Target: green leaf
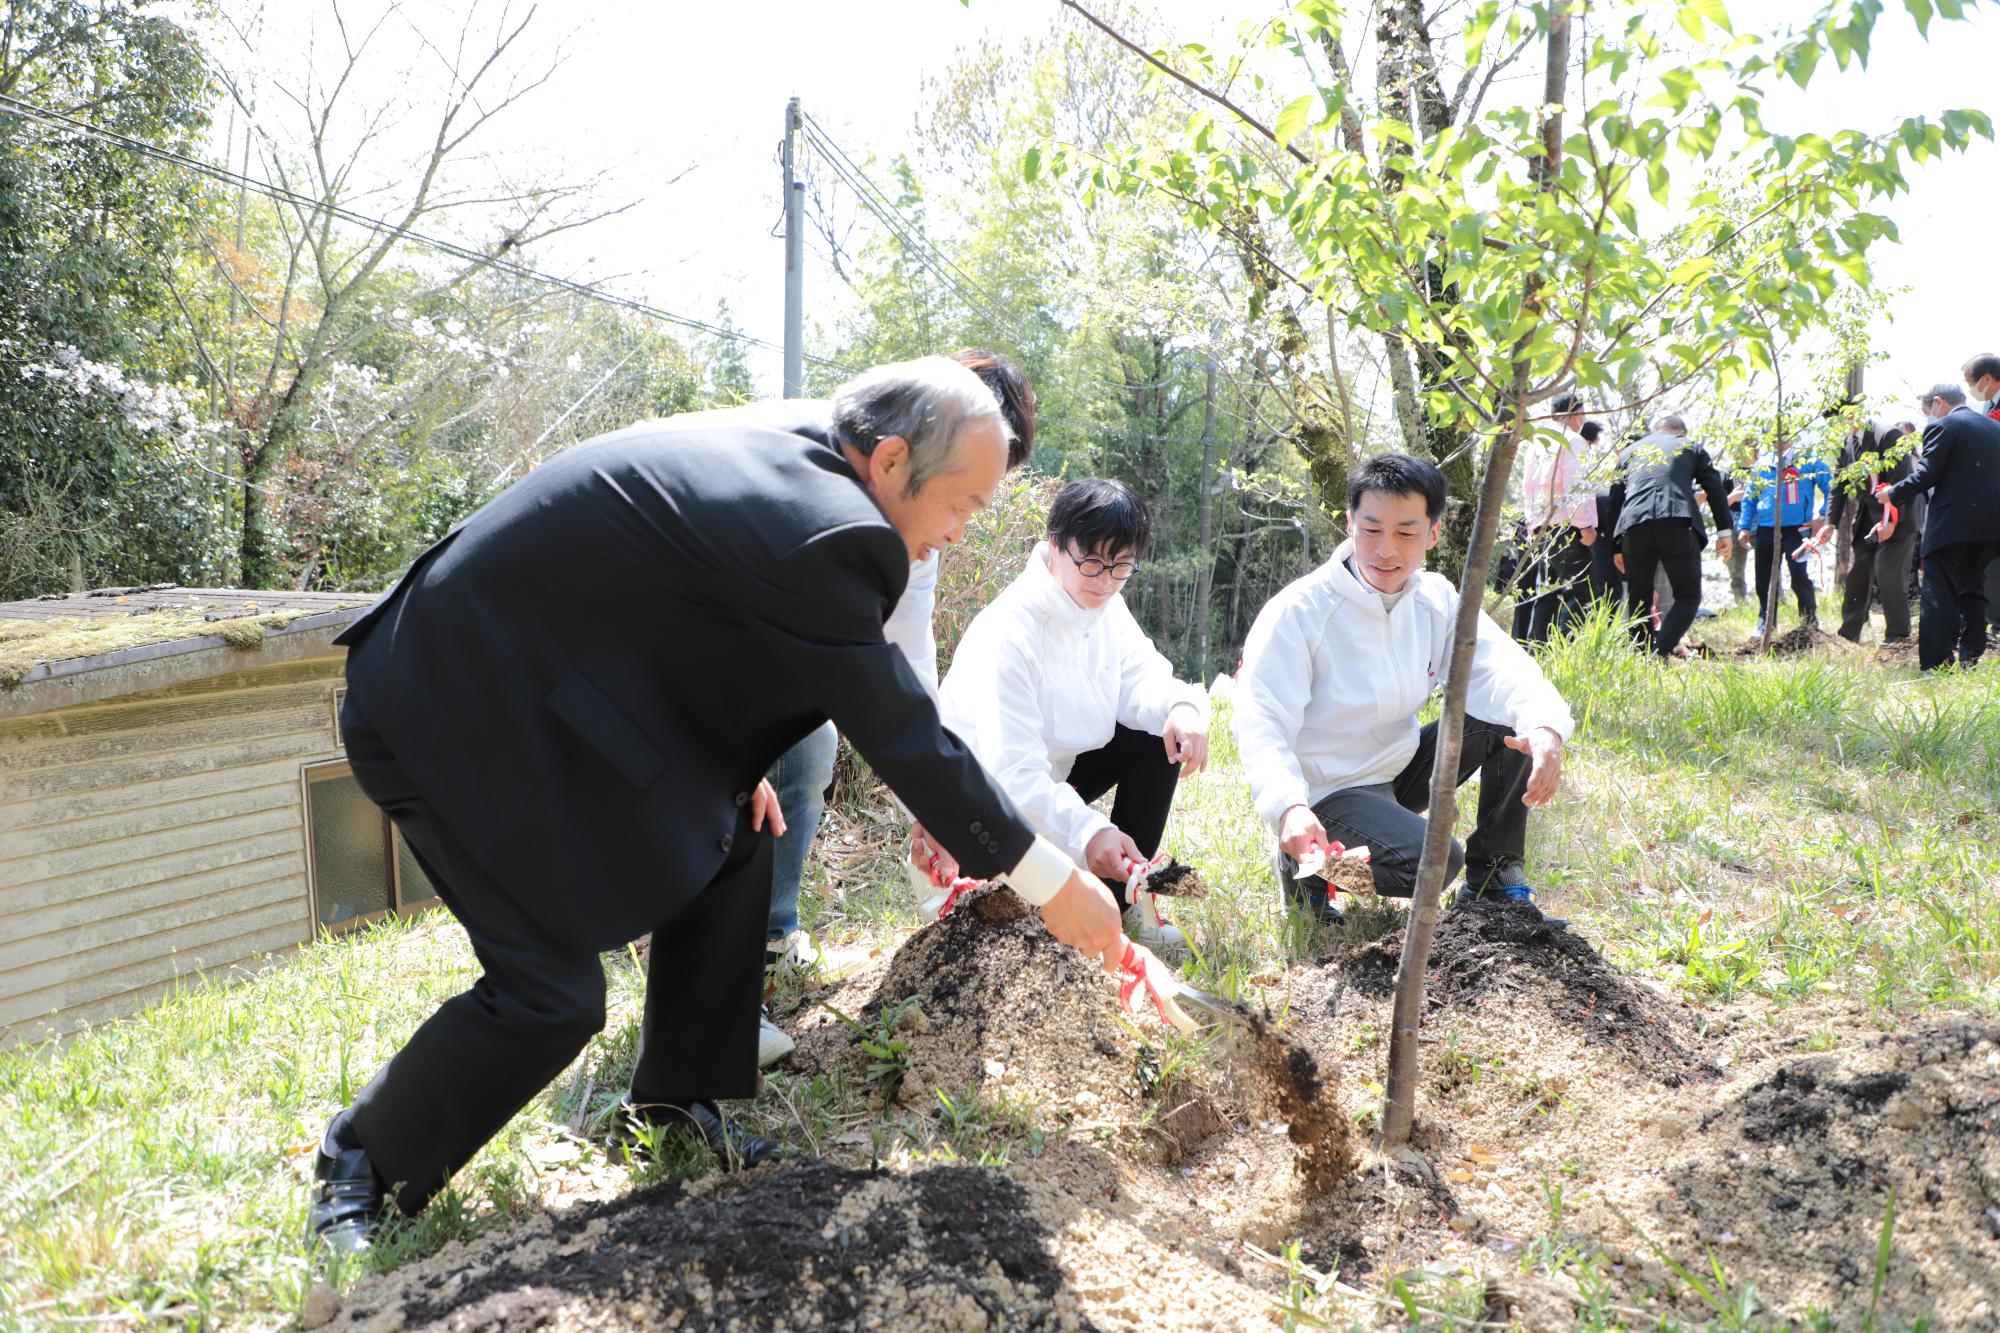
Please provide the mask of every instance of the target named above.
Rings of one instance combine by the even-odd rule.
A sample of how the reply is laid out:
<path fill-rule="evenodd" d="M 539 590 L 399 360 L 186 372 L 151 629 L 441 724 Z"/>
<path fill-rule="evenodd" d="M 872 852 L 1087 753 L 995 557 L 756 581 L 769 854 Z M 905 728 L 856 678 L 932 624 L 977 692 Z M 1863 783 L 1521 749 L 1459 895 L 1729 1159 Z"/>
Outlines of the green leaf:
<path fill-rule="evenodd" d="M 1023 161 L 1023 178 L 1031 184 L 1039 178 L 1042 161 L 1042 149 L 1038 146 L 1032 146 L 1026 151 Z"/>
<path fill-rule="evenodd" d="M 1927 38 L 1929 25 L 1933 16 L 1933 10 L 1930 0 L 1904 0 L 1905 6 L 1917 24 L 1921 36 Z"/>
<path fill-rule="evenodd" d="M 1295 99 L 1281 110 L 1275 122 L 1275 135 L 1280 145 L 1287 145 L 1307 128 L 1319 99 L 1316 94 L 1306 94 Z"/>
<path fill-rule="evenodd" d="M 1664 206 L 1669 203 L 1670 176 L 1665 165 L 1657 161 L 1649 161 L 1646 165 L 1649 189 L 1656 202 Z"/>

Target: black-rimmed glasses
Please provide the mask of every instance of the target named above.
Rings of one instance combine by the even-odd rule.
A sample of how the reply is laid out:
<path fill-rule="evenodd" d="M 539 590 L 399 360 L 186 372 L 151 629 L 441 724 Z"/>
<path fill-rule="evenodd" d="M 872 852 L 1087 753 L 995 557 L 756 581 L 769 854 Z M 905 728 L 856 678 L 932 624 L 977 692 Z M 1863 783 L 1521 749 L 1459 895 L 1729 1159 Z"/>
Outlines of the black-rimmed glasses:
<path fill-rule="evenodd" d="M 1079 558 L 1066 549 L 1063 554 L 1074 563 L 1085 578 L 1093 579 L 1108 572 L 1115 581 L 1122 582 L 1129 580 L 1138 572 L 1140 566 L 1136 562 L 1128 561 L 1108 563 L 1094 556 Z"/>

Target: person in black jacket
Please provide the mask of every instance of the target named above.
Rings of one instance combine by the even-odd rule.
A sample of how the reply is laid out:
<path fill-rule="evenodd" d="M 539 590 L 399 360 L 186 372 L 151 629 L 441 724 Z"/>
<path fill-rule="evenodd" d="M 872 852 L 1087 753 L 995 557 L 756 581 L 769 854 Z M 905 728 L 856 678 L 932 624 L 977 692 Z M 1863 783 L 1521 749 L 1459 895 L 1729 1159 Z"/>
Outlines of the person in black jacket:
<path fill-rule="evenodd" d="M 1706 450 L 1687 441 L 1685 421 L 1673 415 L 1655 421 L 1653 432 L 1621 451 L 1611 492 L 1613 531 L 1620 548 L 1615 560 L 1625 579 L 1635 642 L 1664 657 L 1671 656 L 1699 611 L 1701 591 L 1700 558 L 1705 539 L 1694 491 L 1698 484 L 1717 525 L 1716 551 L 1726 559 L 1733 539 L 1724 484 Z M 1664 570 L 1674 599 L 1655 633 L 1650 629 L 1650 604 L 1656 570 Z"/>
<path fill-rule="evenodd" d="M 767 404 L 644 423 L 565 450 L 504 492 L 427 551 L 389 594 L 339 638 L 349 649 L 342 726 L 356 782 L 390 816 L 471 941 L 484 973 L 469 991 L 445 1002 L 329 1125 L 317 1157 L 310 1230 L 340 1251 L 369 1249 L 389 1199 L 412 1214 L 575 1055 L 606 1020 L 600 952 L 653 932 L 638 1056 L 625 1111 L 632 1120 L 693 1127 L 719 1156 L 756 1163 L 784 1150 L 721 1120 L 715 1100 L 752 1096 L 776 796 L 762 776 L 780 754 L 830 718 L 969 876 L 1002 878 L 1042 911 L 1050 932 L 1114 968 L 1125 943 L 1112 895 L 1034 829 L 954 736 L 882 625 L 917 559 L 956 542 L 1003 475 L 1009 439 L 998 401 L 974 373 L 942 357 L 870 370 L 840 388 L 822 425 L 790 404 Z"/>
<path fill-rule="evenodd" d="M 1899 482 L 1910 473 L 1909 444 L 1899 426 L 1886 427 L 1879 436 L 1872 424 L 1856 432 L 1843 451 L 1836 469 L 1840 474 L 1869 458 L 1874 471 L 1857 481 L 1836 481 L 1821 533 L 1828 527 L 1838 529 L 1851 509 L 1851 563 L 1843 585 L 1841 636 L 1858 643 L 1877 595 L 1883 607 L 1885 645 L 1900 642 L 1910 637 L 1911 617 L 1907 591 L 1909 564 L 1915 552 L 1916 528 L 1907 525 L 1886 542 L 1873 535 L 1885 513 L 1874 489 L 1877 484 Z"/>
<path fill-rule="evenodd" d="M 1597 522 L 1598 539 L 1588 548 L 1590 556 L 1590 587 L 1593 600 L 1608 600 L 1619 606 L 1624 603 L 1624 585 L 1615 563 L 1615 543 L 1611 538 L 1612 524 L 1615 520 L 1611 507 L 1610 492 L 1608 487 L 1594 491 L 1593 499 Z M 1578 431 L 1594 455 L 1603 432 L 1602 422 L 1585 421 Z"/>
<path fill-rule="evenodd" d="M 1915 460 L 1908 476 L 1885 491 L 1891 502 L 1900 507 L 1926 493 L 1930 500 L 1921 540 L 1924 573 L 1918 647 L 1920 667 L 1928 671 L 1957 661 L 1968 666 L 1980 659 L 1985 645 L 1986 611 L 1985 572 L 2000 552 L 2000 424 L 1967 406 L 1965 391 L 1946 381 L 1927 391 L 1920 406 L 1926 421 L 1923 451 Z M 1880 533 L 1883 541 L 1893 538 L 1893 529 Z"/>

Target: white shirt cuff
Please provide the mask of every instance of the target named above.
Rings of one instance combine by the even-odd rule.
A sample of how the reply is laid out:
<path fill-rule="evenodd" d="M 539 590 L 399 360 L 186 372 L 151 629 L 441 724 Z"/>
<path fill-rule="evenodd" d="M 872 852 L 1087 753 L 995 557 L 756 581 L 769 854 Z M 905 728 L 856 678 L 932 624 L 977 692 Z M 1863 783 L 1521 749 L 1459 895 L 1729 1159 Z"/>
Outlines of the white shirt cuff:
<path fill-rule="evenodd" d="M 1050 840 L 1038 835 L 1018 863 L 999 878 L 1024 899 L 1036 906 L 1046 904 L 1058 894 L 1076 869 L 1073 860 Z"/>

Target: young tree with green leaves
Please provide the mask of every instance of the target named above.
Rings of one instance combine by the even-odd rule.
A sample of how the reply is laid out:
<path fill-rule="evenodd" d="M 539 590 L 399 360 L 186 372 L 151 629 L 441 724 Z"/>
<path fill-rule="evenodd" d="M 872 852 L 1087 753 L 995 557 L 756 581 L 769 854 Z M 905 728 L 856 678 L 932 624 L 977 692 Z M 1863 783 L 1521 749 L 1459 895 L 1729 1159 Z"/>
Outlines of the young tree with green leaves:
<path fill-rule="evenodd" d="M 1788 32 L 1753 31 L 1748 7 L 1721 0 L 1621 0 L 1590 6 L 1585 39 L 1577 0 L 1518 6 L 1483 0 L 1463 36 L 1470 66 L 1494 43 L 1541 57 L 1540 96 L 1445 127 L 1356 105 L 1349 78 L 1322 55 L 1348 19 L 1338 0 L 1303 0 L 1290 19 L 1265 25 L 1236 53 L 1127 51 L 1202 99 L 1179 135 L 1091 163 L 1074 154 L 1028 165 L 1084 175 L 1094 188 L 1170 195 L 1193 225 L 1249 243 L 1267 229 L 1287 236 L 1298 266 L 1282 275 L 1348 327 L 1408 337 L 1428 376 L 1424 405 L 1431 419 L 1488 445 L 1447 674 L 1429 822 L 1397 991 L 1382 1128 L 1384 1145 L 1406 1148 L 1414 1124 L 1416 1048 L 1423 980 L 1446 867 L 1470 656 L 1491 547 L 1516 449 L 1528 433 L 1548 430 L 1545 401 L 1569 388 L 1602 399 L 1641 384 L 1650 399 L 1710 377 L 1725 382 L 1750 372 L 1767 326 L 1809 327 L 1841 285 L 1868 281 L 1867 250 L 1895 228 L 1871 207 L 1905 188 L 1905 166 L 1993 134 L 1989 117 L 1973 109 L 1908 120 L 1886 132 L 1778 133 L 1764 123 L 1765 102 L 1780 79 L 1807 86 L 1824 56 L 1840 67 L 1866 58 L 1880 0 L 1834 0 Z M 1642 209 L 1646 195 L 1685 232 L 1689 253 L 1675 266 L 1664 264 Z M 1745 220 L 1713 180 L 1753 182 L 1758 211 Z M 1965 11 L 1962 1 L 1908 0 L 1920 23 Z M 1587 100 L 1576 92 L 1584 75 L 1611 93 Z"/>

